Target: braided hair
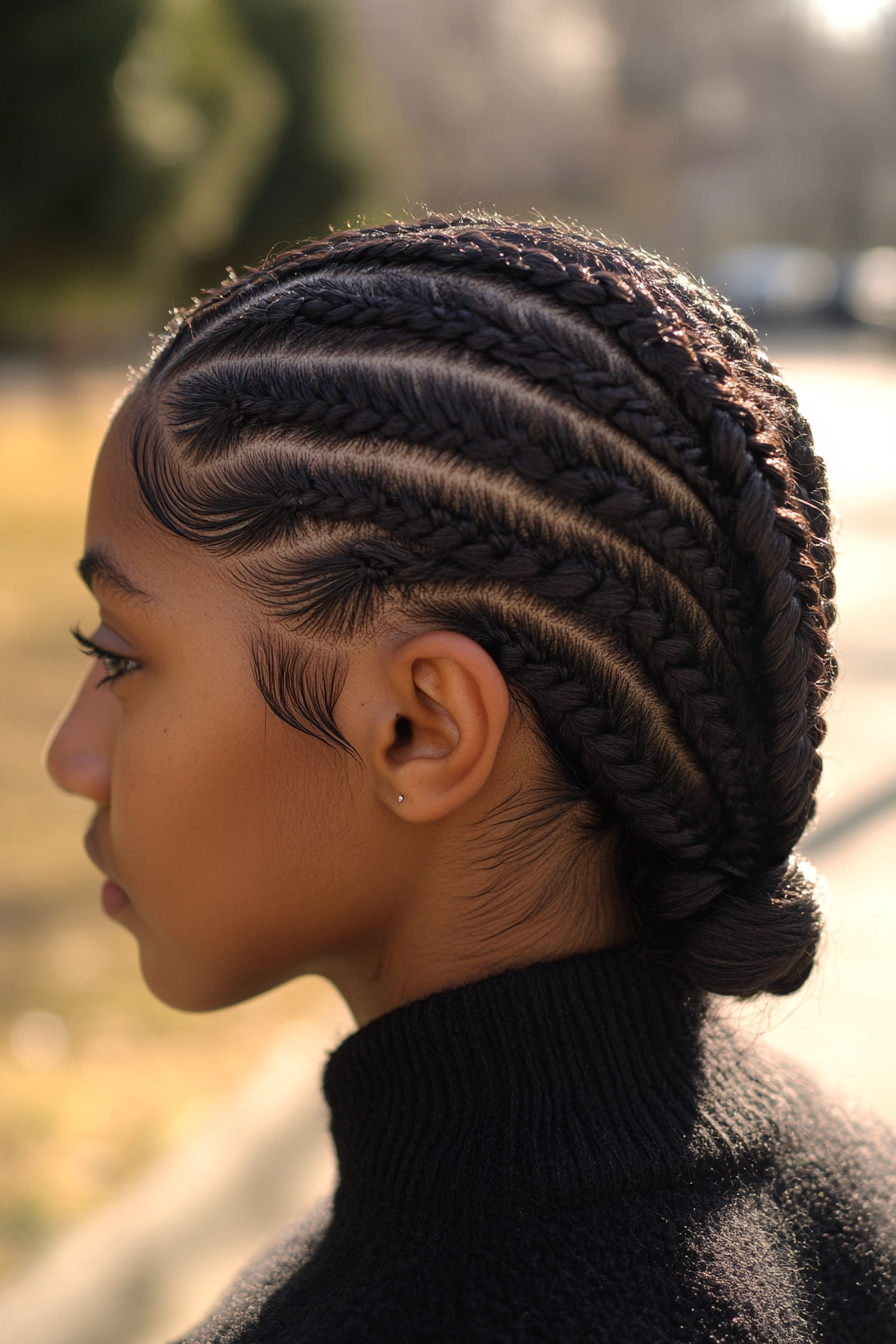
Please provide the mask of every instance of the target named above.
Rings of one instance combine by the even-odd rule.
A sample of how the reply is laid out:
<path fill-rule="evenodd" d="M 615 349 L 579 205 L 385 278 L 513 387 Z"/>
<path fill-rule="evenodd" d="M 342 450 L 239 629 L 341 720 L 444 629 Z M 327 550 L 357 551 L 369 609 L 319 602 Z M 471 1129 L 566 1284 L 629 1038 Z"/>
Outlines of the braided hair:
<path fill-rule="evenodd" d="M 281 253 L 176 315 L 140 383 L 133 457 L 144 500 L 158 520 L 175 534 L 237 560 L 239 574 L 283 629 L 256 653 L 256 680 L 271 708 L 293 726 L 348 748 L 332 716 L 340 687 L 338 671 L 297 652 L 290 628 L 344 638 L 374 621 L 387 604 L 475 639 L 495 660 L 515 697 L 533 712 L 567 785 L 626 837 L 633 922 L 648 952 L 673 960 L 694 985 L 724 994 L 789 993 L 809 975 L 821 930 L 811 877 L 792 852 L 813 812 L 824 727 L 821 710 L 837 670 L 828 636 L 835 609 L 826 478 L 793 394 L 758 347 L 756 335 L 724 301 L 657 258 L 550 224 L 524 225 L 502 218 L 430 216 L 417 222 L 351 230 Z"/>

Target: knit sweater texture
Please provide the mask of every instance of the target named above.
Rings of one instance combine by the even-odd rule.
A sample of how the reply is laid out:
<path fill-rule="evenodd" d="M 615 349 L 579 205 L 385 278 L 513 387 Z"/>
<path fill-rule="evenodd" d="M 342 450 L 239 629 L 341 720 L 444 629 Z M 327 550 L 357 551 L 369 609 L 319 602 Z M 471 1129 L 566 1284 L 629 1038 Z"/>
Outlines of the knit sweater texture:
<path fill-rule="evenodd" d="M 332 1054 L 323 1078 L 341 1174 L 331 1209 L 302 1227 L 291 1229 L 246 1271 L 206 1322 L 185 1338 L 188 1344 L 393 1344 L 452 1341 L 489 1344 L 896 1344 L 896 1143 L 887 1130 L 829 1102 L 802 1073 L 741 1041 L 722 1021 L 714 1003 L 628 949 L 616 949 L 511 971 L 404 1006 L 364 1026 Z"/>

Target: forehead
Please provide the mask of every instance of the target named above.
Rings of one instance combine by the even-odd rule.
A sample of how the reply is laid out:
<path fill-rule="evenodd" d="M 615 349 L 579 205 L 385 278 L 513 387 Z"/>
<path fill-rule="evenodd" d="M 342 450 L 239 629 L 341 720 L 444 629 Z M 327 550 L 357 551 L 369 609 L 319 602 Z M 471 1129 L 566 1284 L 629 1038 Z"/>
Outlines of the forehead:
<path fill-rule="evenodd" d="M 99 452 L 92 481 L 88 519 L 88 527 L 95 519 L 107 522 L 107 512 L 120 508 L 126 510 L 132 524 L 138 524 L 140 511 L 144 511 L 132 460 L 132 454 L 135 436 L 139 431 L 141 417 L 139 408 L 133 398 L 128 398 L 113 416 Z"/>
<path fill-rule="evenodd" d="M 132 458 L 134 436 L 139 430 L 140 416 L 129 401 L 115 416 L 101 448 L 92 483 L 85 535 L 85 553 L 81 567 L 84 578 L 104 597 L 108 591 L 147 602 L 170 603 L 185 593 L 228 596 L 228 602 L 233 604 L 235 583 L 227 565 L 220 558 L 166 530 L 153 516 L 142 497 Z"/>

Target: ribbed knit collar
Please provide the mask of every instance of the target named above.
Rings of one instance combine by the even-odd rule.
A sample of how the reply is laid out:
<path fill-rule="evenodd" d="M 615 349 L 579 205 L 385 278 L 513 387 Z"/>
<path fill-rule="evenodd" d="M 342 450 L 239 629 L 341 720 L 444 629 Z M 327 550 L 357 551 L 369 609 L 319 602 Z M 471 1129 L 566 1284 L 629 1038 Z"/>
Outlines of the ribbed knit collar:
<path fill-rule="evenodd" d="M 704 1161 L 729 1165 L 746 1138 L 732 1129 L 717 1096 L 709 1115 L 700 1108 L 706 1088 L 706 1061 L 702 1029 L 706 1004 L 680 980 L 626 949 L 614 949 L 510 971 L 411 1003 L 371 1022 L 345 1041 L 330 1058 L 323 1080 L 342 1177 L 335 1207 L 351 1205 L 354 1215 L 391 1209 L 518 1207 L 542 1200 L 577 1203 L 582 1197 L 681 1180 L 684 1168 Z"/>

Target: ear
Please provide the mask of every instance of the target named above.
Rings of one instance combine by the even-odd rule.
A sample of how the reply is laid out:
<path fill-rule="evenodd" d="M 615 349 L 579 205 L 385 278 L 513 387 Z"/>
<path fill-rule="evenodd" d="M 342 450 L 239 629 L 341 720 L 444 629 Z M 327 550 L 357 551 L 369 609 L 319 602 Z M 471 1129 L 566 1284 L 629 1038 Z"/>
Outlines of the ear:
<path fill-rule="evenodd" d="M 377 710 L 367 761 L 379 799 L 400 818 L 416 822 L 433 822 L 460 808 L 477 794 L 492 773 L 508 719 L 511 701 L 505 679 L 490 656 L 475 641 L 454 632 L 438 631 L 417 636 L 382 651 L 385 697 L 376 696 Z"/>

